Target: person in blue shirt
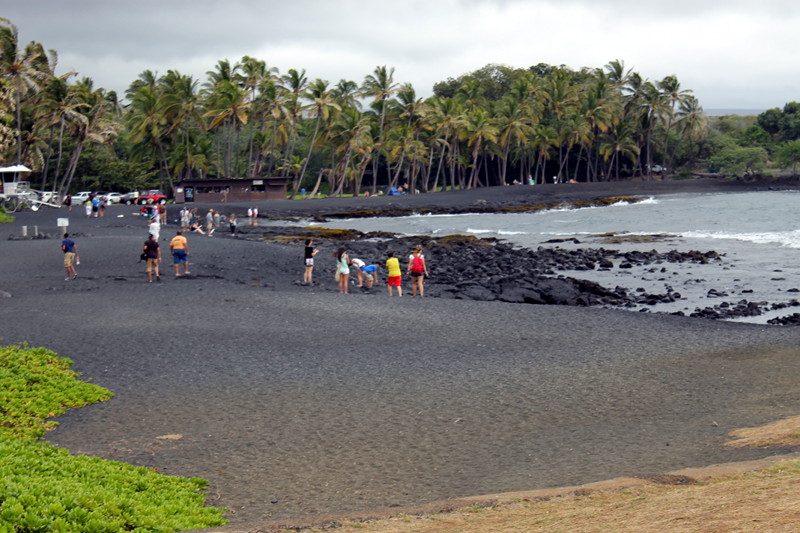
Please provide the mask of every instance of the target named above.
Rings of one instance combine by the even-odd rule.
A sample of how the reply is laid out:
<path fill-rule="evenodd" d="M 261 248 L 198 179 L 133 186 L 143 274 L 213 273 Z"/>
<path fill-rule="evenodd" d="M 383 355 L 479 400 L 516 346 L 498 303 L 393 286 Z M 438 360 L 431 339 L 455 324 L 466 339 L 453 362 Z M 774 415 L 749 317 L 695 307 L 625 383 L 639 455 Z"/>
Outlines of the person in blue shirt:
<path fill-rule="evenodd" d="M 75 242 L 69 238 L 69 234 L 65 233 L 61 244 L 61 248 L 64 253 L 64 265 L 66 269 L 66 281 L 77 279 L 77 273 L 74 266 L 75 264 L 79 264 L 79 258 Z"/>

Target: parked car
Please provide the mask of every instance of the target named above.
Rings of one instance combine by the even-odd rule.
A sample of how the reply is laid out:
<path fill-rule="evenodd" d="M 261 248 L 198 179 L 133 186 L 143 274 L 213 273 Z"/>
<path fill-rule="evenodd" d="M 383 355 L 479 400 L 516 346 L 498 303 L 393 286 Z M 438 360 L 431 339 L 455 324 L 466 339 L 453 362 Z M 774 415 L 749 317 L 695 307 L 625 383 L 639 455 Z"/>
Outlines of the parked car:
<path fill-rule="evenodd" d="M 138 198 L 136 202 L 141 205 L 158 203 L 162 204 L 166 203 L 167 197 L 161 191 L 154 189 L 149 190 L 140 192 Z"/>
<path fill-rule="evenodd" d="M 120 203 L 125 203 L 123 204 L 129 205 L 137 203 L 137 200 L 139 196 L 139 192 L 135 191 L 133 192 L 129 192 L 121 195 L 120 199 Z"/>
<path fill-rule="evenodd" d="M 48 191 L 38 192 L 40 201 L 50 203 L 54 203 L 58 201 L 58 196 L 56 192 Z"/>
<path fill-rule="evenodd" d="M 115 204 L 119 204 L 123 195 L 117 192 L 105 192 L 101 193 L 97 193 L 101 196 L 101 198 L 105 199 L 108 205 Z"/>
<path fill-rule="evenodd" d="M 73 204 L 80 204 L 85 202 L 91 197 L 92 193 L 91 191 L 81 191 L 72 196 L 72 200 Z"/>

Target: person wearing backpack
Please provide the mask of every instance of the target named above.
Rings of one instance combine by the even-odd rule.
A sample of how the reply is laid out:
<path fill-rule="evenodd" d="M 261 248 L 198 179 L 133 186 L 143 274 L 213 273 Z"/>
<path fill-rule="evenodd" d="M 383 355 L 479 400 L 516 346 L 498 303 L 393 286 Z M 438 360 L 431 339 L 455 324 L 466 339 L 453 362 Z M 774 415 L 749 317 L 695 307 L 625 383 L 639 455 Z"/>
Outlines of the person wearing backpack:
<path fill-rule="evenodd" d="M 409 258 L 409 263 L 407 273 L 410 274 L 412 283 L 412 297 L 417 295 L 418 291 L 420 297 L 424 297 L 424 286 L 423 282 L 424 278 L 428 276 L 427 266 L 423 255 L 421 246 L 417 246 L 412 252 L 411 256 Z"/>

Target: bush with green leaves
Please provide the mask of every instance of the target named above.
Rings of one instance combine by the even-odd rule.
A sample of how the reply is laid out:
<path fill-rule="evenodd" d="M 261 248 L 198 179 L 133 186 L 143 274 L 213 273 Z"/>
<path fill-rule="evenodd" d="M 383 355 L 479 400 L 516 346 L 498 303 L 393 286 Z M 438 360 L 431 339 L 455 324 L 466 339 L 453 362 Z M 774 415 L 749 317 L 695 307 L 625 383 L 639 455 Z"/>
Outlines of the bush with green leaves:
<path fill-rule="evenodd" d="M 5 213 L 4 209 L 0 208 L 0 223 L 9 223 L 14 221 L 15 219 L 14 217 Z"/>
<path fill-rule="evenodd" d="M 109 399 L 113 395 L 106 389 L 77 379 L 80 375 L 69 369 L 73 362 L 46 349 L 23 346 L 0 347 L 0 533 L 69 532 L 82 533 L 143 532 L 172 532 L 216 526 L 226 523 L 221 509 L 203 506 L 205 480 L 161 475 L 150 469 L 88 456 L 72 456 L 65 450 L 37 440 L 56 424 L 48 419 L 69 409 Z"/>

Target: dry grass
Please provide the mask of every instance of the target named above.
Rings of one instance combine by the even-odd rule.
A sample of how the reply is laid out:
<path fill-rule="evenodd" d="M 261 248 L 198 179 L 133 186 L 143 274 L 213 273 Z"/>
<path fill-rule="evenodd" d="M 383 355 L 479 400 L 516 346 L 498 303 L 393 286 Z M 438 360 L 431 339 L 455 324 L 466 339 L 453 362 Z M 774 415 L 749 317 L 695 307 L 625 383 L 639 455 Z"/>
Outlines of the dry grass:
<path fill-rule="evenodd" d="M 777 462 L 769 468 L 743 473 L 714 476 L 688 485 L 668 485 L 653 483 L 613 490 L 579 490 L 553 498 L 512 498 L 487 506 L 474 505 L 451 512 L 415 516 L 403 515 L 387 519 L 362 522 L 353 521 L 325 530 L 337 533 L 523 533 L 546 532 L 550 533 L 649 532 L 691 533 L 752 532 L 767 533 L 800 531 L 800 458 Z M 738 439 L 728 444 L 739 446 L 800 445 L 800 415 L 758 428 L 747 428 L 731 433 Z M 305 529 L 306 533 L 324 530 Z"/>
<path fill-rule="evenodd" d="M 800 446 L 800 415 L 775 422 L 761 427 L 749 428 L 745 428 L 734 431 L 729 434 L 737 439 L 726 444 L 735 447 L 759 447 L 782 446 Z"/>

